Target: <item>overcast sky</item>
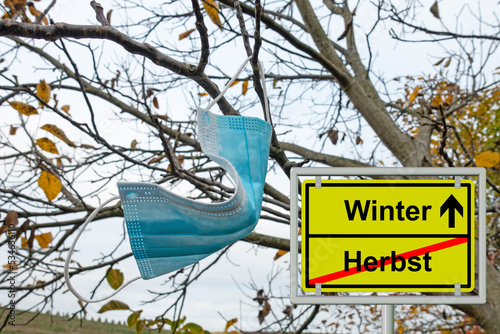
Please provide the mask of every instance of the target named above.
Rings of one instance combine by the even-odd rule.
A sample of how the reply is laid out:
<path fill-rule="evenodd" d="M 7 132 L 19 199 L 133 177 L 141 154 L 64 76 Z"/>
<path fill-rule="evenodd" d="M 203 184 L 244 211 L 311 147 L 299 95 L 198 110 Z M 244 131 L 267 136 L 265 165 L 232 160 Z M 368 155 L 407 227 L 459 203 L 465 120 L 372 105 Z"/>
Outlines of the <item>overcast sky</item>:
<path fill-rule="evenodd" d="M 258 310 L 257 303 L 251 300 L 256 292 L 250 287 L 254 281 L 257 287 L 269 290 L 268 282 L 273 273 L 279 273 L 273 281 L 272 289 L 276 295 L 287 296 L 289 292 L 289 256 L 285 255 L 277 261 L 272 260 L 277 250 L 263 249 L 244 242 L 237 242 L 224 257 L 188 290 L 184 312 L 189 322 L 194 322 L 211 331 L 223 331 L 227 319 L 239 318 L 238 324 L 249 330 L 258 328 L 257 314 Z M 419 44 L 403 44 L 390 39 L 386 26 L 381 25 L 372 37 L 371 44 L 376 74 L 389 78 L 409 74 L 414 75 L 435 73 L 434 63 L 440 58 L 447 56 L 437 46 L 431 50 Z M 103 221 L 92 223 L 78 244 L 75 260 L 87 264 L 116 247 L 110 240 L 119 240 L 123 233 L 123 220 L 114 218 Z M 172 303 L 172 299 L 166 299 L 150 305 L 140 303 L 152 297 L 147 290 L 162 291 L 165 277 L 159 277 L 148 281 L 140 280 L 134 283 L 112 299 L 124 301 L 134 310 L 143 309 L 143 317 L 153 317 Z M 95 23 L 94 13 L 87 1 L 58 0 L 57 4 L 51 13 L 55 21 L 86 24 L 90 22 Z M 104 275 L 102 270 L 72 278 L 73 285 L 85 296 Z M 58 293 L 54 306 L 54 311 L 61 313 L 73 312 L 79 309 L 76 298 L 68 292 Z M 265 221 L 261 221 L 255 230 L 282 237 L 289 237 L 289 231 L 286 226 Z M 97 316 L 97 311 L 105 302 L 87 306 L 89 317 L 99 317 L 123 321 L 128 317 L 129 312 L 121 311 L 113 311 Z M 287 179 L 281 171 L 268 174 L 267 181 L 285 194 L 289 192 Z M 125 273 L 125 281 L 139 275 L 135 262 L 131 257 L 116 267 Z M 444 0 L 439 3 L 443 18 L 453 17 L 459 7 L 458 1 Z M 376 13 L 366 11 L 364 5 L 357 10 L 356 21 L 364 24 L 374 22 Z M 111 134 L 116 133 L 116 140 L 121 141 L 121 130 L 116 128 L 116 122 L 103 122 L 98 124 L 101 131 Z M 170 112 L 187 107 L 189 103 L 186 92 L 179 91 L 178 96 L 186 96 L 184 101 L 169 100 L 169 108 Z M 341 147 L 334 147 L 327 143 L 329 154 L 348 155 L 352 152 L 344 152 Z M 107 190 L 100 195 L 100 200 L 104 200 L 118 193 L 112 184 Z M 23 72 L 19 63 L 17 73 L 21 82 L 27 82 L 32 72 Z M 3 128 L 18 117 L 12 113 L 8 113 L 0 122 Z M 440 28 L 439 23 L 429 12 L 422 20 L 431 23 L 431 27 Z M 104 284 L 95 297 L 108 295 L 112 290 Z M 488 13 L 487 7 L 496 6 L 496 1 L 481 1 L 484 13 Z M 130 247 L 127 240 L 120 248 L 117 254 L 130 253 Z M 229 73 L 239 65 L 239 61 L 232 59 L 227 64 Z M 107 54 L 123 51 L 106 42 Z M 301 115 L 300 106 L 292 106 L 288 112 L 292 115 Z M 222 54 L 218 53 L 211 61 L 218 62 L 218 66 L 224 66 Z M 362 53 L 367 54 L 367 43 L 359 42 L 359 48 Z M 29 299 L 17 305 L 21 309 L 28 307 L 33 299 Z M 110 9 L 110 1 L 100 1 L 106 12 Z M 214 255 L 202 261 L 202 267 L 213 261 Z M 423 6 L 430 7 L 433 1 L 422 1 Z M 282 302 L 283 308 L 290 302 L 284 298 Z M 299 140 L 295 135 L 291 135 L 289 141 Z M 82 60 L 82 69 L 90 65 Z M 370 152 L 369 140 L 365 151 Z M 260 109 L 255 109 L 255 115 L 259 115 Z M 317 140 L 314 136 L 309 135 L 311 140 Z M 282 310 L 273 310 L 281 314 Z M 2 295 L 2 305 L 5 299 Z M 46 4 L 47 0 L 39 3 Z"/>

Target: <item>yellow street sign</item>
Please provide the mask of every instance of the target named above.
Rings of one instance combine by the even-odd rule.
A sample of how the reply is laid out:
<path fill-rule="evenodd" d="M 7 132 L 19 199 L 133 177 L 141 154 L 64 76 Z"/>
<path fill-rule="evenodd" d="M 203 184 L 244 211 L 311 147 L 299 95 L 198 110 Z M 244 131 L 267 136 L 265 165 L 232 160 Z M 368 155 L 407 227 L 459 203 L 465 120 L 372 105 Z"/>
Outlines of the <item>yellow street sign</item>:
<path fill-rule="evenodd" d="M 302 182 L 302 224 L 301 245 L 302 267 L 302 288 L 306 291 L 315 291 L 316 284 L 320 283 L 322 292 L 455 292 L 458 283 L 461 292 L 471 292 L 474 287 L 474 232 L 475 228 L 474 185 L 472 181 L 462 180 L 459 185 L 452 180 L 324 180 L 318 184 L 314 179 Z"/>

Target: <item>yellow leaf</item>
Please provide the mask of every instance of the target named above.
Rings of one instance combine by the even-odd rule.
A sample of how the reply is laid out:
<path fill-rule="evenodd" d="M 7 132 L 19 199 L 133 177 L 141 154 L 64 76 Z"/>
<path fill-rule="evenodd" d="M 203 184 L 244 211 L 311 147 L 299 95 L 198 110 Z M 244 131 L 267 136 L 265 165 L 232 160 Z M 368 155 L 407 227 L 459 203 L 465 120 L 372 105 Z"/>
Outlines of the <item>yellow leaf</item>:
<path fill-rule="evenodd" d="M 38 180 L 38 184 L 39 186 L 44 192 L 48 200 L 51 201 L 56 198 L 56 197 L 60 192 L 62 188 L 62 185 L 59 179 L 54 175 L 46 171 L 42 171 L 41 175 Z"/>
<path fill-rule="evenodd" d="M 38 17 L 42 15 L 42 12 L 41 12 L 35 8 L 33 3 L 29 2 L 31 3 L 28 3 L 30 13 L 38 19 Z M 45 16 L 42 18 L 42 22 L 46 25 L 48 25 L 48 21 L 46 17 Z"/>
<path fill-rule="evenodd" d="M 70 116 L 71 116 L 69 112 L 70 108 L 70 107 L 69 105 L 65 105 L 61 107 L 61 111 L 62 110 Z"/>
<path fill-rule="evenodd" d="M 449 106 L 450 105 L 453 103 L 454 98 L 453 94 L 449 94 L 448 96 L 447 94 L 445 101 L 442 103 Z"/>
<path fill-rule="evenodd" d="M 14 15 L 13 11 L 9 11 L 9 12 L 4 13 L 0 19 L 9 19 L 13 17 Z"/>
<path fill-rule="evenodd" d="M 37 95 L 43 102 L 47 103 L 50 101 L 51 95 L 51 89 L 49 85 L 44 81 L 46 80 L 41 80 L 37 86 L 36 85 Z M 43 109 L 44 105 L 43 103 L 39 101 L 40 107 Z"/>
<path fill-rule="evenodd" d="M 34 107 L 28 104 L 22 102 L 14 101 L 13 102 L 9 102 L 10 106 L 17 110 L 20 113 L 24 115 L 37 115 L 38 113 L 37 109 Z"/>
<path fill-rule="evenodd" d="M 222 26 L 220 18 L 218 12 L 220 8 L 218 2 L 215 0 L 202 0 L 204 8 L 212 22 L 215 24 L 222 30 Z"/>
<path fill-rule="evenodd" d="M 36 140 L 36 143 L 41 149 L 50 153 L 57 154 L 59 154 L 58 150 L 54 142 L 53 142 L 49 139 L 45 137 L 44 138 L 40 138 Z"/>
<path fill-rule="evenodd" d="M 480 167 L 493 167 L 500 163 L 500 154 L 496 152 L 489 151 L 485 151 L 476 156 L 475 161 L 476 165 Z"/>
<path fill-rule="evenodd" d="M 28 239 L 22 236 L 21 237 L 21 248 L 28 248 Z"/>
<path fill-rule="evenodd" d="M 45 130 L 51 133 L 55 136 L 60 139 L 64 142 L 71 147 L 76 147 L 76 146 L 73 142 L 68 139 L 63 130 L 59 129 L 56 125 L 48 124 L 46 124 L 42 126 L 41 129 Z"/>
<path fill-rule="evenodd" d="M 106 275 L 106 279 L 108 283 L 112 289 L 117 290 L 123 283 L 124 279 L 124 275 L 120 270 L 116 269 L 112 269 L 110 268 L 107 273 Z"/>
<path fill-rule="evenodd" d="M 204 93 L 199 93 L 200 96 L 208 96 L 208 93 L 202 92 Z"/>
<path fill-rule="evenodd" d="M 282 250 L 278 250 L 278 251 L 275 256 L 274 259 L 275 261 L 287 253 L 288 253 L 288 251 Z"/>
<path fill-rule="evenodd" d="M 441 95 L 436 95 L 431 103 L 431 106 L 438 106 L 442 103 L 442 99 Z"/>
<path fill-rule="evenodd" d="M 224 334 L 227 333 L 228 329 L 238 321 L 238 319 L 236 318 L 234 318 L 228 321 L 227 322 L 225 327 Z"/>
<path fill-rule="evenodd" d="M 142 312 L 142 310 L 134 312 L 128 317 L 127 322 L 128 329 L 129 328 L 133 328 L 137 323 Z"/>
<path fill-rule="evenodd" d="M 232 82 L 230 86 L 231 87 L 232 87 L 239 83 L 241 81 L 238 80 L 236 80 Z"/>
<path fill-rule="evenodd" d="M 246 95 L 246 94 L 248 90 L 248 84 L 249 84 L 248 80 L 245 80 L 242 85 L 242 94 L 245 95 Z"/>
<path fill-rule="evenodd" d="M 9 263 L 11 264 L 7 264 L 3 265 L 3 269 L 4 267 L 5 269 L 10 271 L 15 270 L 19 269 L 18 268 L 18 265 L 15 263 Z"/>
<path fill-rule="evenodd" d="M 107 311 L 116 310 L 130 310 L 129 306 L 126 304 L 122 302 L 114 300 L 109 301 L 109 302 L 102 306 L 98 312 L 99 313 L 103 313 Z"/>
<path fill-rule="evenodd" d="M 53 238 L 52 233 L 50 232 L 42 234 L 38 235 L 35 235 L 35 238 L 38 242 L 41 248 L 44 249 L 49 247 L 50 242 L 52 242 Z"/>
<path fill-rule="evenodd" d="M 419 96 L 421 88 L 420 86 L 416 86 L 414 90 L 410 96 L 409 101 L 409 102 L 413 102 L 417 96 Z"/>
<path fill-rule="evenodd" d="M 191 29 L 183 33 L 179 34 L 179 40 L 181 40 L 187 38 L 191 33 L 195 31 L 195 29 Z"/>
<path fill-rule="evenodd" d="M 138 143 L 136 139 L 134 139 L 131 143 L 131 149 L 136 149 Z"/>

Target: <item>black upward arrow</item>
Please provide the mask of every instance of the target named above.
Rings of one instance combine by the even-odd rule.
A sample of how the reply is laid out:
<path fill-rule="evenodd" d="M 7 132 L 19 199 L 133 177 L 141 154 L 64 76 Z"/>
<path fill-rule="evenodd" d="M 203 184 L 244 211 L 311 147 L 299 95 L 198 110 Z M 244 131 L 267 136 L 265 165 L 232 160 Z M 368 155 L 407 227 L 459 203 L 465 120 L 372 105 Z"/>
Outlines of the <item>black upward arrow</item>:
<path fill-rule="evenodd" d="M 440 208 L 440 217 L 442 217 L 445 212 L 449 210 L 449 228 L 454 228 L 455 226 L 455 210 L 457 210 L 459 214 L 463 217 L 463 207 L 453 195 L 450 195 L 448 198 Z"/>

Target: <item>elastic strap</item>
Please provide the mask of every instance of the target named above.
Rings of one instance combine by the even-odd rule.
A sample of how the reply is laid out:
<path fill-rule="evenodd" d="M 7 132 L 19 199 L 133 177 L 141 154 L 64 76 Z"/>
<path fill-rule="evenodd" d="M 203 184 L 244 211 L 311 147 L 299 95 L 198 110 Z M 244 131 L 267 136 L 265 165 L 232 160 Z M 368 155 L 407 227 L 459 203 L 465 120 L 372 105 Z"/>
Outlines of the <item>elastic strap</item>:
<path fill-rule="evenodd" d="M 84 302 L 89 303 L 94 303 L 103 301 L 115 295 L 131 283 L 141 278 L 141 275 L 135 278 L 122 285 L 120 288 L 110 295 L 106 297 L 96 300 L 90 300 L 83 297 L 75 290 L 70 281 L 69 276 L 69 266 L 74 249 L 78 240 L 83 232 L 87 226 L 98 213 L 101 209 L 109 203 L 120 198 L 119 196 L 115 196 L 106 201 L 98 207 L 93 211 L 82 225 L 81 229 L 78 231 L 77 235 L 72 244 L 65 262 L 64 271 L 64 276 L 66 284 L 69 290 L 79 299 Z"/>
<path fill-rule="evenodd" d="M 219 101 L 239 75 L 242 71 L 246 65 L 252 58 L 253 56 L 248 57 L 238 69 L 234 75 L 230 80 L 224 87 L 219 95 L 203 109 L 208 110 Z M 263 88 L 264 100 L 265 109 L 265 113 L 264 117 L 267 122 L 271 123 L 271 119 L 268 99 L 266 86 L 265 81 L 265 76 L 263 67 L 259 59 L 258 62 L 258 66 L 261 80 Z"/>

